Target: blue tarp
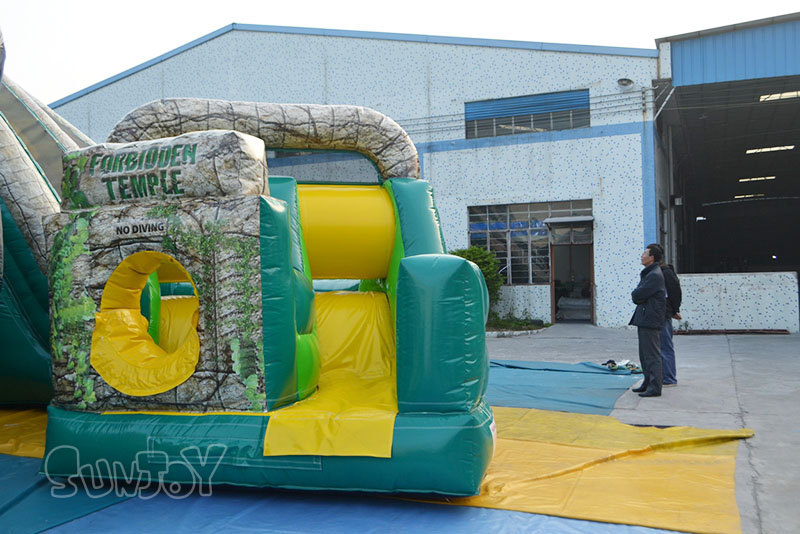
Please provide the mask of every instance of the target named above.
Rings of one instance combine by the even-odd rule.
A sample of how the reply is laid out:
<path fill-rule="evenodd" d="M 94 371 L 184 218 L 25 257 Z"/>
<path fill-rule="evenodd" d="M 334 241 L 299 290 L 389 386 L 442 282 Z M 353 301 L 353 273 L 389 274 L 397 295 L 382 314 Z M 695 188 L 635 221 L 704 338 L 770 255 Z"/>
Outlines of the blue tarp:
<path fill-rule="evenodd" d="M 189 491 L 177 491 L 178 498 L 164 494 L 148 495 L 108 507 L 126 499 L 113 493 L 100 497 L 100 490 L 92 498 L 82 491 L 69 498 L 57 499 L 52 496 L 50 483 L 38 473 L 41 460 L 0 455 L 0 531 L 12 533 L 36 532 L 58 525 L 51 531 L 63 533 L 169 531 L 200 533 L 271 531 L 286 533 L 316 533 L 359 532 L 363 534 L 388 532 L 441 533 L 478 531 L 493 534 L 525 532 L 616 534 L 653 534 L 667 532 L 648 528 L 568 519 L 520 512 L 413 502 L 364 494 L 337 494 L 215 487 L 211 497 L 202 497 Z M 590 363 L 573 364 L 501 360 L 492 362 L 487 397 L 491 405 L 601 414 L 609 414 L 617 398 L 642 376 L 623 369 L 613 372 L 601 365 Z"/>
<path fill-rule="evenodd" d="M 450 534 L 456 532 L 498 534 L 533 532 L 554 534 L 659 534 L 667 531 L 634 526 L 600 523 L 509 511 L 404 501 L 390 498 L 359 494 L 326 494 L 310 492 L 287 492 L 226 487 L 215 488 L 211 497 L 192 495 L 178 501 L 162 494 L 147 500 L 134 499 L 55 528 L 52 532 L 62 534 L 85 534 L 91 532 L 137 533 L 144 532 L 165 532 L 201 534 L 269 532 L 278 532 L 282 534 L 347 533 L 371 534 L 402 533 Z"/>
<path fill-rule="evenodd" d="M 627 369 L 611 371 L 605 366 L 589 362 L 574 364 L 551 362 L 532 362 L 509 360 L 492 360 L 486 397 L 490 405 L 497 406 L 527 408 L 590 414 L 609 415 L 613 409 L 616 401 L 625 391 L 642 378 L 642 374 L 633 374 Z"/>
<path fill-rule="evenodd" d="M 58 498 L 51 493 L 52 485 L 39 471 L 42 461 L 38 459 L 4 455 L 0 455 L 0 531 L 4 534 L 23 534 L 37 532 L 82 517 L 119 502 L 124 499 L 115 495 L 113 491 L 108 495 L 104 495 L 99 491 L 90 496 L 84 491 L 78 491 L 68 497 Z M 70 491 L 64 491 L 61 495 L 68 495 Z"/>

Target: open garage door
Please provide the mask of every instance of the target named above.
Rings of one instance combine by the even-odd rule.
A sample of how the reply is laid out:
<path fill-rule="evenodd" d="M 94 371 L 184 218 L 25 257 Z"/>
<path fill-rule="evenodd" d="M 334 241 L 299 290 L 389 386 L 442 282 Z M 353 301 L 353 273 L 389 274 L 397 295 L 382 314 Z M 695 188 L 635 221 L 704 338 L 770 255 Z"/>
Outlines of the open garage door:
<path fill-rule="evenodd" d="M 677 233 L 675 248 L 680 270 L 684 272 L 715 272 L 800 271 L 800 173 L 800 76 L 781 77 L 676 87 L 659 120 L 662 137 L 672 144 L 673 203 Z"/>

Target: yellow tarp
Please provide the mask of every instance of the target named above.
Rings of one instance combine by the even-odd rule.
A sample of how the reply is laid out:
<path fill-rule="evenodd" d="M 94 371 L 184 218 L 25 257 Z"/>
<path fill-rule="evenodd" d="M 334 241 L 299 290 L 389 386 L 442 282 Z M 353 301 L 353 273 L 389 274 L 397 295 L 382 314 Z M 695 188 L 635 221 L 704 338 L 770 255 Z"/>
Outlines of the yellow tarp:
<path fill-rule="evenodd" d="M 386 458 L 391 457 L 394 422 L 397 411 L 394 332 L 387 297 L 381 293 L 356 293 L 335 292 L 316 295 L 317 327 L 321 350 L 321 372 L 318 391 L 307 399 L 290 406 L 271 412 L 264 443 L 264 456 L 281 455 L 367 456 Z"/>
<path fill-rule="evenodd" d="M 704 533 L 737 533 L 741 531 L 734 490 L 735 455 L 739 439 L 753 436 L 749 429 L 726 431 L 679 427 L 663 429 L 635 427 L 623 424 L 610 417 L 523 409 L 494 407 L 498 433 L 497 448 L 478 497 L 447 499 L 452 504 L 521 511 L 595 521 L 638 525 L 671 530 Z M 0 410 L 0 454 L 43 457 L 47 414 L 42 410 Z M 343 440 L 337 433 L 344 429 L 360 432 L 358 424 L 348 418 L 325 429 L 329 430 L 339 424 L 331 441 L 325 441 L 324 447 L 336 446 Z M 365 436 L 377 436 L 372 428 Z"/>
<path fill-rule="evenodd" d="M 40 458 L 44 456 L 47 419 L 46 411 L 34 409 L 24 410 L 0 409 L 0 454 Z"/>
<path fill-rule="evenodd" d="M 726 431 L 681 427 L 662 429 L 624 425 L 612 417 L 512 408 L 493 407 L 498 431 L 497 448 L 478 497 L 447 500 L 452 504 L 521 511 L 603 522 L 619 523 L 698 533 L 737 533 L 741 530 L 734 490 L 735 457 L 738 439 L 753 436 L 749 429 Z"/>

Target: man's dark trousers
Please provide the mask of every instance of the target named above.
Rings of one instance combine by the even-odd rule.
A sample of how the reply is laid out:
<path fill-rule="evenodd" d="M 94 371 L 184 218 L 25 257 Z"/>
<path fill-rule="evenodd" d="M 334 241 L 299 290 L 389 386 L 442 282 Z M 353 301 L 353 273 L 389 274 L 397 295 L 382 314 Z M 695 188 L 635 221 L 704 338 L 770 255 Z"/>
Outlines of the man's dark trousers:
<path fill-rule="evenodd" d="M 662 362 L 660 336 L 660 329 L 654 328 L 637 327 L 640 359 L 644 376 L 644 380 L 642 386 L 648 393 L 661 393 L 663 378 Z"/>
<path fill-rule="evenodd" d="M 667 317 L 664 325 L 660 331 L 660 337 L 662 353 L 663 379 L 663 384 L 677 384 L 676 371 L 675 354 L 673 340 L 673 327 L 671 317 Z"/>

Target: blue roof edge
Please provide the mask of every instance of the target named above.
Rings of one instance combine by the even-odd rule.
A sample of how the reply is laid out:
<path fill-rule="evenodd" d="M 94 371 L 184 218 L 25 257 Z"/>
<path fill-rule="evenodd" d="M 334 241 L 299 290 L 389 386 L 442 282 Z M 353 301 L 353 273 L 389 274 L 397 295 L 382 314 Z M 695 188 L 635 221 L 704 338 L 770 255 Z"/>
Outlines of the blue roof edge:
<path fill-rule="evenodd" d="M 553 43 L 476 38 L 454 37 L 396 33 L 293 27 L 245 24 L 233 23 L 233 29 L 247 31 L 300 34 L 310 35 L 357 38 L 443 44 L 536 50 L 562 52 L 599 54 L 604 55 L 616 55 L 658 58 L 657 49 L 648 49 Z"/>
<path fill-rule="evenodd" d="M 53 109 L 70 102 L 87 94 L 154 65 L 234 30 L 243 31 L 357 38 L 440 44 L 533 50 L 556 52 L 627 56 L 649 58 L 658 58 L 658 50 L 652 49 L 597 46 L 489 39 L 452 37 L 394 33 L 310 28 L 232 23 L 159 56 L 48 104 Z"/>

